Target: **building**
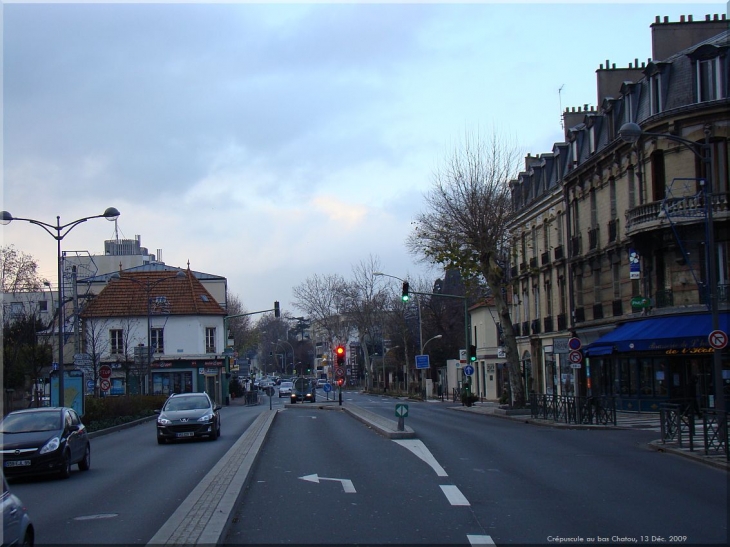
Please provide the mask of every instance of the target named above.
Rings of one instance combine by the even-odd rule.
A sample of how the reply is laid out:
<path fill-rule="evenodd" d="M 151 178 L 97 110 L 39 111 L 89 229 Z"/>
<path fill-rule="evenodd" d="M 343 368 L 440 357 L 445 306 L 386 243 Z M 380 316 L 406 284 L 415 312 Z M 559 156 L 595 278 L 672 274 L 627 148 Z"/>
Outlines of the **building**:
<path fill-rule="evenodd" d="M 728 333 L 729 242 L 730 210 L 728 147 L 729 120 L 728 79 L 728 23 L 724 14 L 699 21 L 684 17 L 678 22 L 657 19 L 652 26 L 652 59 L 617 69 L 607 61 L 597 71 L 597 107 L 586 106 L 564 112 L 565 141 L 554 145 L 552 152 L 526 158 L 525 169 L 510 185 L 515 213 L 509 228 L 512 238 L 513 323 L 519 328 L 518 346 L 523 362 L 530 361 L 536 392 L 550 395 L 615 396 L 621 409 L 655 410 L 661 401 L 700 396 L 704 405 L 713 405 L 713 351 L 708 342 L 711 293 L 718 302 L 721 329 Z M 637 124 L 646 135 L 634 143 L 624 141 L 619 131 L 626 123 Z M 726 397 L 730 388 L 730 367 L 726 348 L 721 355 Z M 715 257 L 717 286 L 709 287 L 709 253 Z M 565 341 L 575 337 L 582 346 L 582 353 L 569 354 Z M 713 230 L 714 248 L 707 249 L 708 230 Z M 708 180 L 712 185 L 712 195 L 707 194 Z M 707 151 L 710 161 L 701 159 Z"/>

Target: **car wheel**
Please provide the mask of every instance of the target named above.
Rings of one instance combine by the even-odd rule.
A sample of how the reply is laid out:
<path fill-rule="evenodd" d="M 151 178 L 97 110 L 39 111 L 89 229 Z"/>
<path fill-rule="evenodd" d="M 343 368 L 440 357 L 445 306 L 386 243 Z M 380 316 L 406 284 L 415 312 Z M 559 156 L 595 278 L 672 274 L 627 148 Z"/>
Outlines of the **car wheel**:
<path fill-rule="evenodd" d="M 33 547 L 34 543 L 34 535 L 31 527 L 27 529 L 22 541 L 21 545 L 24 547 Z"/>
<path fill-rule="evenodd" d="M 78 463 L 78 468 L 82 471 L 86 471 L 90 469 L 90 445 L 87 443 L 83 459 Z"/>
<path fill-rule="evenodd" d="M 62 458 L 62 462 L 61 467 L 59 471 L 60 478 L 64 479 L 68 479 L 71 475 L 71 460 L 69 452 L 65 451 Z"/>

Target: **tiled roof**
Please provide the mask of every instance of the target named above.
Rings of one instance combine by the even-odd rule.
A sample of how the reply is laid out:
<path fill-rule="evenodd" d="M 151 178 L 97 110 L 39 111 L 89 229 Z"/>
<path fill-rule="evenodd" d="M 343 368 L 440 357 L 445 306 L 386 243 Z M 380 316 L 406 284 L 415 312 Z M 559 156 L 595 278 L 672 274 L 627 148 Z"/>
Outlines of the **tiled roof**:
<path fill-rule="evenodd" d="M 125 317 L 146 316 L 148 312 L 146 296 L 150 296 L 150 310 L 151 314 L 188 315 L 216 315 L 225 316 L 226 312 L 191 272 L 180 270 L 184 277 L 168 271 L 121 272 L 118 278 L 110 280 L 105 288 L 86 305 L 80 315 L 85 318 L 94 317 Z"/>

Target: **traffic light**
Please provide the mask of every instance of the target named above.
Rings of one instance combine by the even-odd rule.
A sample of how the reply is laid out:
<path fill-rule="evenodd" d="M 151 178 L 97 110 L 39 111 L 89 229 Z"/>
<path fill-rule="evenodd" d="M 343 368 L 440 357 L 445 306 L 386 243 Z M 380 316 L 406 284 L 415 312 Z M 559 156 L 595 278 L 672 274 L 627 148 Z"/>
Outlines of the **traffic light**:
<path fill-rule="evenodd" d="M 336 381 L 338 387 L 342 387 L 342 386 L 344 383 L 344 379 L 342 378 L 338 378 Z"/>
<path fill-rule="evenodd" d="M 409 283 L 406 281 L 404 281 L 402 287 L 402 301 L 407 303 L 410 298 L 409 291 Z"/>
<path fill-rule="evenodd" d="M 477 358 L 476 357 L 476 346 L 474 345 L 470 345 L 469 348 L 469 358 L 470 362 L 475 362 Z"/>
<path fill-rule="evenodd" d="M 345 364 L 346 356 L 346 351 L 344 346 L 342 345 L 338 345 L 335 350 L 336 358 L 336 362 L 337 366 L 341 366 Z"/>
<path fill-rule="evenodd" d="M 280 316 L 280 306 L 278 301 L 275 301 L 274 304 L 274 310 L 275 318 L 279 318 Z"/>

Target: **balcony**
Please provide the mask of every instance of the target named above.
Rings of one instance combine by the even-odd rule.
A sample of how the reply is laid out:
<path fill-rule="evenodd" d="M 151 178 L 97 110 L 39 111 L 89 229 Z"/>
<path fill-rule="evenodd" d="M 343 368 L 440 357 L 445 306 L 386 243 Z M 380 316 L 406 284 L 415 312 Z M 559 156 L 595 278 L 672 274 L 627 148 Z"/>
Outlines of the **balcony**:
<path fill-rule="evenodd" d="M 618 299 L 619 300 L 613 300 L 612 305 L 612 313 L 614 317 L 617 317 L 623 315 L 623 305 L 622 300 Z"/>
<path fill-rule="evenodd" d="M 566 330 L 567 326 L 567 319 L 566 314 L 562 313 L 557 315 L 557 319 L 558 331 L 561 331 Z"/>
<path fill-rule="evenodd" d="M 549 251 L 548 251 L 541 253 L 541 265 L 544 266 L 550 264 L 550 255 Z"/>
<path fill-rule="evenodd" d="M 583 307 L 579 307 L 574 310 L 574 317 L 576 322 L 584 322 L 585 320 L 585 311 Z"/>
<path fill-rule="evenodd" d="M 581 254 L 581 240 L 580 236 L 573 236 L 570 241 L 570 256 L 574 258 L 575 257 L 579 257 Z"/>
<path fill-rule="evenodd" d="M 603 305 L 602 303 L 598 303 L 593 305 L 593 318 L 594 320 L 601 319 L 604 317 L 603 310 Z"/>
<path fill-rule="evenodd" d="M 666 289 L 662 290 L 657 290 L 655 297 L 655 306 L 658 308 L 662 308 L 669 307 L 673 306 L 673 293 L 671 289 Z"/>
<path fill-rule="evenodd" d="M 558 245 L 554 250 L 554 258 L 557 262 L 557 260 L 562 260 L 564 257 L 564 252 L 563 247 L 562 245 Z"/>
<path fill-rule="evenodd" d="M 707 212 L 704 196 L 700 193 L 688 196 L 671 198 L 638 206 L 628 211 L 626 231 L 627 236 L 654 229 L 666 222 L 666 216 L 670 216 L 676 222 L 684 223 L 699 222 L 705 222 Z M 715 220 L 728 218 L 728 203 L 730 203 L 730 192 L 719 192 L 712 195 L 711 204 Z"/>
<path fill-rule="evenodd" d="M 543 332 L 547 333 L 548 332 L 553 332 L 553 318 L 554 317 L 551 316 L 543 318 Z"/>
<path fill-rule="evenodd" d="M 531 322 L 531 333 L 534 334 L 539 334 L 540 332 L 540 320 L 536 319 Z"/>
<path fill-rule="evenodd" d="M 589 250 L 594 250 L 598 249 L 599 243 L 599 229 L 597 226 L 596 228 L 590 229 L 588 231 L 589 246 Z"/>

